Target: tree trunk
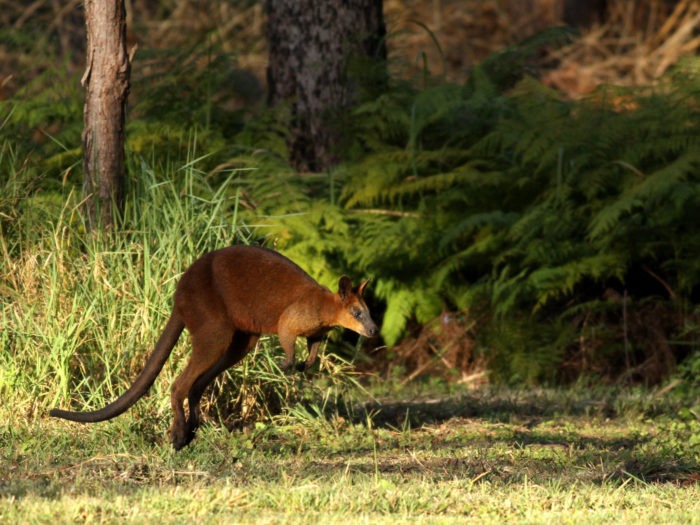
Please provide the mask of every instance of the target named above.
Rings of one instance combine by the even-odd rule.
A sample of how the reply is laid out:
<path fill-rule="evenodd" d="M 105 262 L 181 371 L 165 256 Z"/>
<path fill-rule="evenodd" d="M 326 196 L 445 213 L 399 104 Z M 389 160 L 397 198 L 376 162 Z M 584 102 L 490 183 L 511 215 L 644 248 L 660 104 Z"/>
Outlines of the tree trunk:
<path fill-rule="evenodd" d="M 337 147 L 340 137 L 340 130 L 334 128 L 331 121 L 333 116 L 344 109 L 356 99 L 357 84 L 347 73 L 353 58 L 386 60 L 385 33 L 381 0 L 267 0 L 269 54 L 268 77 L 268 103 L 272 105 L 282 102 L 290 102 L 292 109 L 292 131 L 289 146 L 290 161 L 300 171 L 323 171 L 337 162 Z"/>
<path fill-rule="evenodd" d="M 111 227 L 115 216 L 120 214 L 123 208 L 125 175 L 124 151 L 126 102 L 129 89 L 130 64 L 126 49 L 126 36 L 125 9 L 123 0 L 85 0 L 85 13 L 87 33 L 87 63 L 82 83 L 86 90 L 83 137 L 84 161 L 83 191 L 87 224 L 90 229 Z"/>
<path fill-rule="evenodd" d="M 605 16 L 606 4 L 606 0 L 564 0 L 563 4 L 563 19 L 566 24 L 575 27 L 587 27 L 594 23 L 603 21 Z"/>

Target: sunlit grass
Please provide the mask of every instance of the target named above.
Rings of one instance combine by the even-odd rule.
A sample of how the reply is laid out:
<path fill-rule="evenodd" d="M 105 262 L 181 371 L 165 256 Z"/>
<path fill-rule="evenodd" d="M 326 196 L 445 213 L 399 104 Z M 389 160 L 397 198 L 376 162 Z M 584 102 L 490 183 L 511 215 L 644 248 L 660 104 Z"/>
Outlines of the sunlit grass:
<path fill-rule="evenodd" d="M 470 402 L 479 415 L 471 418 L 457 417 L 400 428 L 375 424 L 358 409 L 354 417 L 332 412 L 320 418 L 294 405 L 271 421 L 232 432 L 215 423 L 206 424 L 193 444 L 176 454 L 158 432 L 163 421 L 127 415 L 106 424 L 78 426 L 62 421 L 16 417 L 3 427 L 0 452 L 6 460 L 0 469 L 0 519 L 5 522 L 86 521 L 149 523 L 158 522 L 315 523 L 399 523 L 416 520 L 428 523 L 628 523 L 695 523 L 700 512 L 699 443 L 691 441 L 700 428 L 698 420 L 681 421 L 673 412 L 676 402 L 659 402 L 653 412 L 637 397 L 621 395 L 628 410 L 619 413 L 601 391 L 586 395 L 564 391 L 463 391 L 433 402 L 449 407 Z M 574 403 L 558 403 L 559 415 L 549 413 L 548 404 L 564 397 L 597 404 L 598 408 L 587 412 Z M 522 406 L 531 407 L 526 414 L 519 413 Z"/>
<path fill-rule="evenodd" d="M 251 233 L 238 216 L 238 197 L 230 177 L 211 189 L 195 158 L 182 164 L 155 168 L 143 163 L 130 169 L 140 176 L 133 180 L 122 228 L 111 232 L 86 232 L 81 219 L 80 199 L 72 192 L 64 196 L 61 206 L 49 210 L 33 196 L 22 196 L 22 185 L 8 182 L 6 199 L 22 203 L 27 214 L 40 207 L 46 215 L 46 221 L 28 230 L 20 226 L 2 238 L 0 295 L 4 298 L 0 307 L 2 326 L 0 361 L 0 395 L 17 411 L 40 418 L 50 407 L 59 406 L 82 410 L 100 408 L 123 392 L 140 371 L 169 316 L 176 282 L 186 267 L 205 252 L 233 244 L 251 242 Z M 229 385 L 218 404 L 225 413 L 237 410 L 253 420 L 265 411 L 265 399 L 277 412 L 286 399 L 304 395 L 304 384 L 287 380 L 277 367 L 276 341 L 263 337 L 256 358 L 247 359 L 232 372 L 234 388 Z M 169 389 L 189 350 L 185 333 L 149 394 L 134 408 L 135 412 L 162 418 L 169 414 Z M 347 382 L 342 359 L 322 355 L 321 366 L 341 383 Z M 9 228 L 24 224 L 20 216 L 5 225 Z M 210 405 L 211 396 L 203 400 Z"/>

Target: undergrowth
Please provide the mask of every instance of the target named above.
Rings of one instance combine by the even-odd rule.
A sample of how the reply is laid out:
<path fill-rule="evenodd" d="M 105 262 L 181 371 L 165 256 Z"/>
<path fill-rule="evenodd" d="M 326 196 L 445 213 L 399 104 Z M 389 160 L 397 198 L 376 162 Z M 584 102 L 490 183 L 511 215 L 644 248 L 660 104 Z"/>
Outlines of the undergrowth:
<path fill-rule="evenodd" d="M 507 51 L 508 63 L 519 64 L 506 79 L 490 70 L 497 58 L 474 70 L 466 85 L 428 84 L 421 89 L 397 83 L 385 94 L 356 106 L 347 137 L 349 161 L 328 173 L 298 176 L 264 153 L 265 135 L 249 129 L 240 137 L 264 148 L 235 156 L 232 164 L 258 168 L 235 176 L 250 209 L 271 242 L 300 260 L 375 277 L 372 292 L 381 303 L 383 339 L 390 347 L 446 312 L 460 312 L 475 341 L 475 359 L 485 359 L 493 380 L 531 383 L 568 381 L 585 374 L 623 382 L 656 384 L 674 372 L 679 361 L 697 356 L 697 299 L 700 271 L 698 237 L 691 225 L 698 221 L 700 150 L 696 59 L 684 60 L 654 88 L 601 87 L 585 99 L 573 102 L 538 82 L 525 67 L 530 51 L 527 46 Z"/>
<path fill-rule="evenodd" d="M 236 112 L 217 113 L 201 101 L 214 100 L 223 80 L 217 68 L 233 67 L 230 56 L 215 47 L 196 47 L 169 76 L 144 77 L 134 86 L 136 102 L 127 143 L 132 199 L 126 212 L 125 229 L 107 255 L 95 255 L 91 239 L 66 233 L 76 231 L 79 178 L 79 91 L 60 87 L 26 87 L 33 100 L 12 99 L 2 104 L 0 162 L 5 166 L 0 197 L 5 264 L 17 269 L 17 255 L 56 214 L 61 217 L 41 243 L 61 253 L 55 263 L 68 264 L 79 254 L 98 270 L 127 253 L 144 267 L 130 286 L 163 289 L 151 279 L 172 278 L 203 251 L 243 240 L 258 240 L 285 253 L 325 284 L 333 285 L 341 274 L 373 279 L 368 298 L 387 348 L 370 356 L 391 363 L 403 354 L 391 348 L 405 339 L 439 341 L 430 334 L 442 314 L 459 321 L 470 350 L 459 357 L 463 372 L 486 366 L 491 381 L 537 384 L 567 382 L 585 376 L 624 383 L 658 384 L 674 374 L 680 362 L 682 385 L 697 362 L 700 243 L 692 226 L 699 220 L 698 59 L 684 59 L 654 86 L 643 88 L 601 87 L 582 100 L 573 101 L 538 82 L 532 60 L 542 46 L 557 45 L 569 32 L 555 29 L 504 50 L 474 68 L 465 84 L 451 84 L 426 74 L 418 85 L 395 78 L 384 92 L 362 100 L 344 116 L 343 163 L 326 173 L 294 173 L 285 157 L 290 107 L 260 109 L 253 115 Z M 191 77 L 197 89 L 174 91 L 172 84 L 201 62 L 206 64 Z M 172 219 L 140 227 L 138 218 L 162 210 Z M 135 312 L 154 307 L 153 291 L 147 290 Z M 178 119 L 175 114 L 192 105 L 200 108 L 188 119 Z M 436 363 L 444 353 L 427 347 L 420 350 Z M 425 357 L 407 358 L 401 364 L 424 363 Z M 163 97 L 139 96 L 139 87 Z M 197 205 L 182 207 L 186 195 Z M 167 309 L 159 305 L 157 321 Z M 346 358 L 356 352 L 346 345 Z M 158 252 L 161 244 L 174 252 Z"/>

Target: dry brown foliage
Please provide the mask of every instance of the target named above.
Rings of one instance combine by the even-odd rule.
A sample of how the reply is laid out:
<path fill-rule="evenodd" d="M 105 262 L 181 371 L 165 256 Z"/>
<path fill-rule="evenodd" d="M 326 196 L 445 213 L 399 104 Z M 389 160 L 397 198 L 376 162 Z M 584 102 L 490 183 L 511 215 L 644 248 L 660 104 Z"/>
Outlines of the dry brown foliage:
<path fill-rule="evenodd" d="M 397 71 L 410 76 L 423 70 L 426 63 L 432 74 L 440 74 L 450 81 L 463 82 L 470 68 L 492 53 L 550 27 L 562 24 L 564 0 L 384 0 L 384 9 L 389 37 L 388 44 L 391 62 Z M 604 23 L 582 28 L 580 37 L 563 49 L 552 50 L 547 62 L 559 64 L 543 73 L 543 81 L 573 96 L 585 94 L 601 84 L 644 85 L 654 81 L 684 56 L 697 55 L 700 50 L 700 3 L 695 0 L 668 1 L 664 0 L 609 0 Z M 153 0 L 129 0 L 127 4 L 128 41 L 133 53 L 140 59 L 139 49 L 172 49 L 189 46 L 209 40 L 226 52 L 236 52 L 239 67 L 256 75 L 264 85 L 266 61 L 265 16 L 262 2 L 202 2 L 187 0 L 166 4 Z M 13 2 L 0 0 L 0 26 L 25 31 L 43 46 L 17 48 L 0 41 L 0 100 L 13 93 L 52 55 L 66 67 L 79 72 L 83 66 L 84 29 L 81 3 L 76 0 L 65 2 L 42 0 Z M 155 66 L 141 63 L 144 75 Z M 44 55 L 39 61 L 37 51 Z"/>
<path fill-rule="evenodd" d="M 589 27 L 580 27 L 580 37 L 562 49 L 549 51 L 546 62 L 557 64 L 543 73 L 544 82 L 574 97 L 588 93 L 601 84 L 630 85 L 648 85 L 656 80 L 683 56 L 697 55 L 700 50 L 700 3 L 695 0 L 680 0 L 676 3 L 659 0 L 609 0 L 603 23 L 596 23 Z M 505 0 L 482 1 L 424 0 L 385 0 L 385 14 L 390 35 L 390 48 L 394 57 L 403 56 L 409 61 L 409 70 L 422 70 L 424 56 L 433 73 L 444 74 L 448 80 L 460 82 L 465 80 L 471 67 L 493 52 L 522 40 L 546 28 L 563 24 L 563 0 L 524 0 L 520 2 Z"/>
<path fill-rule="evenodd" d="M 407 69 L 421 71 L 424 59 L 434 74 L 444 74 L 447 80 L 457 82 L 464 81 L 468 74 L 469 69 L 494 52 L 506 46 L 511 45 L 548 27 L 561 25 L 561 15 L 557 0 L 524 0 L 520 1 L 500 0 L 468 0 L 464 1 L 442 0 L 384 0 L 384 9 L 389 39 L 390 53 L 393 59 L 401 57 L 408 62 Z"/>
<path fill-rule="evenodd" d="M 684 56 L 697 55 L 700 50 L 700 3 L 695 0 L 680 0 L 672 11 L 659 1 L 628 2 L 616 0 L 610 4 L 607 20 L 604 24 L 595 26 L 582 33 L 581 38 L 570 45 L 553 53 L 560 66 L 544 75 L 545 82 L 561 91 L 574 95 L 586 94 L 602 84 L 635 86 L 651 84 L 658 79 Z"/>
<path fill-rule="evenodd" d="M 428 376 L 466 384 L 477 387 L 488 382 L 485 363 L 483 358 L 475 354 L 474 329 L 477 323 L 464 314 L 443 312 L 439 317 L 417 329 L 415 333 L 390 350 L 390 355 L 385 355 L 373 362 L 371 368 L 383 375 L 390 375 L 398 366 L 402 377 L 401 384 L 407 383 L 415 379 Z M 379 352 L 387 352 L 386 348 Z"/>

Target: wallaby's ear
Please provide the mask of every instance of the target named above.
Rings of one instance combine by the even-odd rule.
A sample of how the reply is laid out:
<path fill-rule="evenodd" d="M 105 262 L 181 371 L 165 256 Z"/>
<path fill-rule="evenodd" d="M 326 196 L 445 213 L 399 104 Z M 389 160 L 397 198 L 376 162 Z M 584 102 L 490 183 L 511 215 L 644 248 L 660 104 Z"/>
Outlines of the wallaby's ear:
<path fill-rule="evenodd" d="M 342 276 L 339 281 L 339 285 L 338 294 L 344 302 L 353 292 L 352 287 L 352 282 L 350 278 L 346 276 Z"/>
<path fill-rule="evenodd" d="M 367 279 L 358 286 L 357 291 L 357 295 L 361 297 L 363 294 L 365 288 L 370 281 L 372 279 Z"/>

